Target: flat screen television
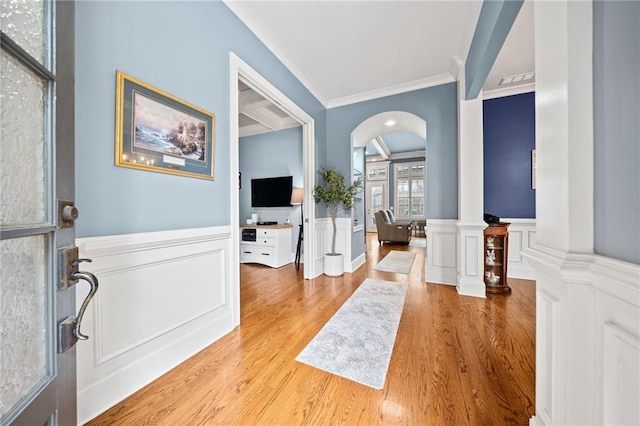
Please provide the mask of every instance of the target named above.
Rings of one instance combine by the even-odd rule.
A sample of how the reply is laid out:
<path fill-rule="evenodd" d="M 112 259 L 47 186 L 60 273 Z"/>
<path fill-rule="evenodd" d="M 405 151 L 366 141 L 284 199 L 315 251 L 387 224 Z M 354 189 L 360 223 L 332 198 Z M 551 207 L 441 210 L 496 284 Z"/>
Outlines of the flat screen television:
<path fill-rule="evenodd" d="M 292 183 L 292 176 L 284 176 L 280 177 L 275 177 L 256 179 L 251 179 L 251 203 L 252 207 L 287 207 L 291 206 Z"/>

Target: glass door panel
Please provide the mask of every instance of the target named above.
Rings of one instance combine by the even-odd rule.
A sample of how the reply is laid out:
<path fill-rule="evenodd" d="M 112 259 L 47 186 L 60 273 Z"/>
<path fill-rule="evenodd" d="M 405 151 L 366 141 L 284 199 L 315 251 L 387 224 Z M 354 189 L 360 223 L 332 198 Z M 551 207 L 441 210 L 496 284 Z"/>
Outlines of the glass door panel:
<path fill-rule="evenodd" d="M 0 52 L 0 111 L 2 119 L 0 126 L 0 201 L 0 222 L 1 226 L 36 224 L 44 224 L 46 215 L 45 202 L 45 166 L 45 111 L 46 83 L 5 51 Z"/>
<path fill-rule="evenodd" d="M 7 35 L 23 49 L 42 64 L 45 64 L 45 58 L 47 34 L 46 15 L 46 3 L 42 0 L 3 0 L 0 4 L 0 30 Z"/>
<path fill-rule="evenodd" d="M 0 360 L 0 418 L 40 387 L 45 382 L 51 379 L 52 367 L 50 350 L 50 337 L 47 333 L 51 308 L 47 289 L 46 270 L 47 246 L 45 237 L 41 235 L 31 237 L 17 238 L 0 241 L 0 280 L 2 284 L 0 298 L 1 303 L 0 322 Z M 31 265 L 27 269 L 23 265 Z"/>
<path fill-rule="evenodd" d="M 367 206 L 366 229 L 367 232 L 377 232 L 375 220 L 375 212 L 388 209 L 387 182 L 366 182 L 367 196 Z"/>

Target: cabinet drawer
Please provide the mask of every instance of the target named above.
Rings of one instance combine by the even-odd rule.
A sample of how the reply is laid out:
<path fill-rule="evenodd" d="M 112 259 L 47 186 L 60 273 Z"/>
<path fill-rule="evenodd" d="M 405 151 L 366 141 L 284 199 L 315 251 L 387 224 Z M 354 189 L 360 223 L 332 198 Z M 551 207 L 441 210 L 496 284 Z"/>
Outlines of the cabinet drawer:
<path fill-rule="evenodd" d="M 272 229 L 270 229 L 258 228 L 256 234 L 259 241 L 262 238 L 275 238 L 276 236 L 276 230 Z"/>
<path fill-rule="evenodd" d="M 262 237 L 258 237 L 257 240 L 257 244 L 258 246 L 271 247 L 275 247 L 276 245 L 276 239 L 274 238 Z"/>
<path fill-rule="evenodd" d="M 263 261 L 275 257 L 275 253 L 273 249 L 266 248 L 260 247 L 248 247 L 244 246 L 246 247 L 241 247 L 241 251 L 240 255 L 241 261 Z"/>

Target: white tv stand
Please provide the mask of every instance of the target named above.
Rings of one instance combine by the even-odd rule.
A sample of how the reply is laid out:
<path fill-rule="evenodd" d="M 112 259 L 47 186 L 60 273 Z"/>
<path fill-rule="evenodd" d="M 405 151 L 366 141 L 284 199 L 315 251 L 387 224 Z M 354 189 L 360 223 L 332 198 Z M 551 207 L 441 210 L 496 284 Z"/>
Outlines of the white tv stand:
<path fill-rule="evenodd" d="M 293 262 L 293 254 L 291 249 L 292 243 L 292 230 L 293 226 L 290 224 L 281 224 L 277 225 L 242 225 L 240 231 L 241 238 L 240 245 L 240 263 L 258 263 L 277 268 Z M 246 241 L 242 236 L 242 230 L 255 230 L 256 234 L 256 241 Z"/>

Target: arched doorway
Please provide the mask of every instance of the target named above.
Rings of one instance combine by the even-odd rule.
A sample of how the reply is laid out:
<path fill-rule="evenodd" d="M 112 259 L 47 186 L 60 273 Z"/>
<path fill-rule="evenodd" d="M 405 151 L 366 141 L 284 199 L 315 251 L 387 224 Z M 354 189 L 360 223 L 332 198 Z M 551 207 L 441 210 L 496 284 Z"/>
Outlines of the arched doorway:
<path fill-rule="evenodd" d="M 366 244 L 365 232 L 375 232 L 374 212 L 383 209 L 395 210 L 396 215 L 401 214 L 402 219 L 426 221 L 426 205 L 427 201 L 426 184 L 426 121 L 414 114 L 402 111 L 386 111 L 368 118 L 358 125 L 351 134 L 352 148 L 352 170 L 356 173 L 360 170 L 367 177 L 365 187 L 365 197 L 360 212 L 357 205 L 354 214 L 354 223 L 364 223 L 361 230 L 354 226 L 354 234 L 361 231 L 363 235 L 354 235 L 354 249 L 356 249 L 358 240 Z M 367 149 L 375 145 L 376 155 L 368 155 Z M 399 189 L 403 184 L 406 189 L 406 197 L 401 195 Z M 408 175 L 403 177 L 397 172 L 401 169 L 408 171 Z M 404 149 L 394 143 L 407 144 Z M 411 170 L 418 176 L 411 176 Z"/>

